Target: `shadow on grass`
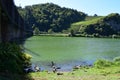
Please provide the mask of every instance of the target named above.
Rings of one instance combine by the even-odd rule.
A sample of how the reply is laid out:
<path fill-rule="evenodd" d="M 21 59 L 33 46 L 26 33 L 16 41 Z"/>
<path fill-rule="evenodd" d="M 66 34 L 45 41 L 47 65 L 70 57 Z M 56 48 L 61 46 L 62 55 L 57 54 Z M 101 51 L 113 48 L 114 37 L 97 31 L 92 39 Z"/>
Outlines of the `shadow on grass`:
<path fill-rule="evenodd" d="M 26 73 L 27 74 L 19 74 L 7 73 L 0 73 L 0 80 L 33 80 L 31 76 L 30 75 Z"/>

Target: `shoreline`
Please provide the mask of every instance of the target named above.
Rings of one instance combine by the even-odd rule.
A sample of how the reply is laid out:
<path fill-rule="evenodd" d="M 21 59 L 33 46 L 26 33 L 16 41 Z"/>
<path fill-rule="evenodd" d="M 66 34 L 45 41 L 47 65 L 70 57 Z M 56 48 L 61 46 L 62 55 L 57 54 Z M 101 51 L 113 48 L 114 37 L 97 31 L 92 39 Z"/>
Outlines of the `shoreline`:
<path fill-rule="evenodd" d="M 71 65 L 71 67 L 67 67 L 65 68 L 67 69 L 63 68 L 66 66 L 62 66 L 56 64 L 57 63 L 52 62 L 55 64 L 53 65 L 51 64 L 49 67 L 50 70 L 44 68 L 34 64 L 31 65 L 31 68 L 34 69 L 33 72 L 35 71 L 36 73 L 35 68 L 36 70 L 35 66 L 39 67 L 39 71 L 42 72 L 47 71 L 48 72 L 52 72 L 54 68 L 55 70 L 56 68 L 56 73 L 57 71 L 60 72 L 68 72 L 75 71 L 81 69 L 91 69 L 89 68 L 103 69 L 109 67 L 116 67 L 120 66 L 120 56 L 116 57 L 111 60 L 105 59 L 98 59 L 94 62 L 92 63 L 94 64 L 85 64 L 81 65 L 83 64 Z M 68 68 L 70 69 L 68 70 L 67 71 Z"/>
<path fill-rule="evenodd" d="M 83 80 L 119 80 L 120 78 L 119 74 L 120 76 L 119 66 L 113 66 L 111 67 L 107 67 L 99 69 L 97 68 L 91 67 L 93 68 L 81 68 L 73 71 L 67 72 L 59 72 L 59 71 L 55 73 L 54 72 L 50 72 L 46 71 L 40 72 L 30 73 L 30 77 L 31 75 L 34 80 L 39 80 L 37 79 L 42 80 L 42 79 L 49 80 L 80 80 L 78 79 Z"/>
<path fill-rule="evenodd" d="M 45 36 L 58 37 L 80 37 L 93 38 L 107 38 L 120 39 L 120 35 L 116 35 L 104 36 L 98 35 L 100 36 L 90 35 L 85 34 L 87 35 L 81 34 L 76 34 L 73 36 L 68 35 L 70 34 L 64 33 L 57 33 L 49 34 L 45 33 L 47 34 L 43 34 L 33 35 L 34 36 Z"/>

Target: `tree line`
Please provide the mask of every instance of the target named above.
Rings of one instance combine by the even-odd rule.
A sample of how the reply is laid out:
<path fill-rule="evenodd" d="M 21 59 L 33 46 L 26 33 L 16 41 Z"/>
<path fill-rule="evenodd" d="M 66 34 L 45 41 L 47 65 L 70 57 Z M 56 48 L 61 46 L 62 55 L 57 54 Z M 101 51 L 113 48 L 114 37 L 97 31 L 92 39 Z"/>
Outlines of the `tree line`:
<path fill-rule="evenodd" d="M 25 22 L 28 26 L 25 28 L 30 30 L 32 31 L 37 28 L 42 32 L 61 32 L 68 29 L 70 27 L 71 23 L 72 23 L 83 20 L 85 19 L 86 15 L 85 13 L 77 11 L 77 10 L 72 9 L 58 6 L 58 5 L 51 3 L 47 3 L 45 4 L 41 4 L 29 6 L 27 6 L 24 8 L 18 7 L 18 10 L 22 17 L 24 18 Z"/>

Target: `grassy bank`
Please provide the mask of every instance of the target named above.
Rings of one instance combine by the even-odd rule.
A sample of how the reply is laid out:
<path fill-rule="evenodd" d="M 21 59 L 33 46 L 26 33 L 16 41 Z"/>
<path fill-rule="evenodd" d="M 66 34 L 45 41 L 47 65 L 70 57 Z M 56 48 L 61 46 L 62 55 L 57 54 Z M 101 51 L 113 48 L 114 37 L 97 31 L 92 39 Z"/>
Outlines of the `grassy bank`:
<path fill-rule="evenodd" d="M 95 35 L 82 34 L 76 34 L 73 36 L 71 37 L 84 37 L 97 38 L 120 38 L 120 35 L 114 35 L 106 36 L 102 36 L 94 34 Z M 69 34 L 67 33 L 54 33 L 52 34 L 45 34 L 33 35 L 36 36 L 45 36 L 58 37 L 69 37 Z"/>
<path fill-rule="evenodd" d="M 68 34 L 62 33 L 54 33 L 52 34 L 45 34 L 33 35 L 36 36 L 47 36 L 60 37 L 68 37 Z"/>
<path fill-rule="evenodd" d="M 8 78 L 7 74 L 6 77 L 4 77 L 0 76 L 0 80 L 22 80 L 20 79 L 24 80 L 22 79 L 27 80 L 120 80 L 120 66 L 111 66 L 113 67 L 108 67 L 100 69 L 96 68 L 81 68 L 77 70 L 69 72 L 59 72 L 64 74 L 60 75 L 57 75 L 57 73 L 49 72 L 45 71 L 41 72 L 29 73 L 29 75 L 31 78 L 32 79 L 22 78 L 25 76 L 10 74 L 12 75 Z"/>
<path fill-rule="evenodd" d="M 57 75 L 57 73 L 49 72 L 50 73 L 46 72 L 42 72 L 34 73 L 30 73 L 30 74 L 33 78 L 35 80 L 120 80 L 120 67 L 119 69 L 120 66 L 116 67 L 118 66 L 113 66 L 115 67 L 108 67 L 103 69 L 91 68 L 87 69 L 85 68 L 79 69 L 75 71 L 69 72 L 63 72 L 63 75 Z"/>
<path fill-rule="evenodd" d="M 80 67 L 75 69 L 75 67 L 72 71 L 68 72 L 61 72 L 59 71 L 55 73 L 47 71 L 39 72 L 35 73 L 31 73 L 28 75 L 33 76 L 31 77 L 35 80 L 120 80 L 120 57 L 115 58 L 113 61 L 103 60 L 97 60 L 94 64 L 93 66 L 80 66 Z"/>

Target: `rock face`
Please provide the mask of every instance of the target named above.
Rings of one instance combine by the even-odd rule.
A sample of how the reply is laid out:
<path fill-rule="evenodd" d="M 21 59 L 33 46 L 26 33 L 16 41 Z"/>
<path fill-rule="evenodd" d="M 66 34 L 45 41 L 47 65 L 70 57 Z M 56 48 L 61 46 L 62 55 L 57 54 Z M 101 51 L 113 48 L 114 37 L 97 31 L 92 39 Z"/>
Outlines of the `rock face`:
<path fill-rule="evenodd" d="M 25 36 L 24 31 L 24 22 L 20 15 L 19 14 L 14 4 L 13 0 L 0 0 L 0 23 L 1 21 L 0 26 L 0 42 L 7 42 L 12 41 L 18 38 L 23 38 Z"/>

